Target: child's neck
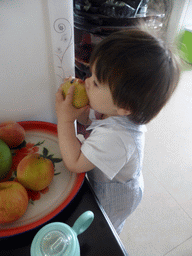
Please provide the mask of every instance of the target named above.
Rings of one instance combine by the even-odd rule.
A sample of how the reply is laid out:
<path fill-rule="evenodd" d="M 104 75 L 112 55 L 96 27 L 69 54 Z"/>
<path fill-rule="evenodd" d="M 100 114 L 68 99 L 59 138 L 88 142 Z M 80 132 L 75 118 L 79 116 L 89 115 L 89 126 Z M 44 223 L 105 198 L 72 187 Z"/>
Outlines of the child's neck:
<path fill-rule="evenodd" d="M 110 117 L 115 116 L 113 115 L 102 114 L 101 118 L 102 120 L 107 118 Z"/>
<path fill-rule="evenodd" d="M 97 113 L 96 115 L 96 119 L 104 120 L 105 119 L 109 117 L 111 117 L 115 115 L 110 115 Z M 99 114 L 99 115 L 98 116 L 98 114 Z"/>

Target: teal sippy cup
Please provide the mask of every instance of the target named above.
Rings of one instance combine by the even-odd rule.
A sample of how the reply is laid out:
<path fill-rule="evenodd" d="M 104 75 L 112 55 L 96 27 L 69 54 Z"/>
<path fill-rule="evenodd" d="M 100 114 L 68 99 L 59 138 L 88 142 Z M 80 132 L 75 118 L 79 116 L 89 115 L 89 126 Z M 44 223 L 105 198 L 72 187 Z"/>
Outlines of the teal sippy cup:
<path fill-rule="evenodd" d="M 77 236 L 85 231 L 90 225 L 94 219 L 94 215 L 92 211 L 86 211 L 76 220 L 72 228 L 66 224 L 59 222 L 54 222 L 46 225 L 38 231 L 34 238 L 32 242 L 31 249 L 31 256 L 80 256 L 80 247 L 79 242 Z"/>

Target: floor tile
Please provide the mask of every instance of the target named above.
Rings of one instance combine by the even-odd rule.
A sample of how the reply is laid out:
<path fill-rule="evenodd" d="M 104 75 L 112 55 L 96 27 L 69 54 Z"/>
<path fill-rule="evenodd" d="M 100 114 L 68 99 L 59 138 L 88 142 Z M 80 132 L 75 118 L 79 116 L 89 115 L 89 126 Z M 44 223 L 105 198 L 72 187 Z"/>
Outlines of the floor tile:
<path fill-rule="evenodd" d="M 192 238 L 189 239 L 174 249 L 170 252 L 164 255 L 165 256 L 191 256 L 192 254 Z"/>
<path fill-rule="evenodd" d="M 144 197 L 141 203 L 134 213 L 127 219 L 125 227 L 120 236 L 130 256 L 154 256 L 163 255 L 168 252 L 187 239 L 192 235 L 192 220 L 188 216 L 177 203 L 173 198 L 162 186 L 151 172 L 146 169 L 144 170 L 145 188 L 145 192 Z"/>

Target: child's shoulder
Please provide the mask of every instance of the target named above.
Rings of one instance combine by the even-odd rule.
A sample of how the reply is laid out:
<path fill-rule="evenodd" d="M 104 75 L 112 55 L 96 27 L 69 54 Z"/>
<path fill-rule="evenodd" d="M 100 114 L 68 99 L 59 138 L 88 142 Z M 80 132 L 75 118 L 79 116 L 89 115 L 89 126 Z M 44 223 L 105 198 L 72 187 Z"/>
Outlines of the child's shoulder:
<path fill-rule="evenodd" d="M 147 131 L 146 126 L 137 124 L 131 120 L 130 120 L 128 116 L 112 116 L 105 119 L 102 119 L 103 114 L 101 114 L 93 110 L 90 110 L 90 114 L 89 117 L 92 122 L 92 123 L 89 129 L 91 129 L 101 127 L 105 127 L 106 129 L 115 130 L 119 130 L 132 133 L 133 132 L 141 132 L 143 133 Z"/>

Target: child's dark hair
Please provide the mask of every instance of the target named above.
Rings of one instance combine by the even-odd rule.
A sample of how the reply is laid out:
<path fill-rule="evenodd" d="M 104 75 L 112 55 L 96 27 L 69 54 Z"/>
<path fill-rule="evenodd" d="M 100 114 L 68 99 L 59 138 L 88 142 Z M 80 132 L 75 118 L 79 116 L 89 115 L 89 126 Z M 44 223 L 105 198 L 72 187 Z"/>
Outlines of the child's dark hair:
<path fill-rule="evenodd" d="M 95 63 L 95 73 L 97 78 L 100 83 L 108 84 L 111 91 L 114 103 L 117 106 L 131 111 L 131 115 L 128 117 L 138 124 L 146 124 L 157 115 L 170 98 L 178 83 L 180 72 L 179 66 L 173 54 L 164 45 L 162 41 L 149 33 L 136 28 L 128 30 L 116 32 L 110 35 L 99 43 L 94 49 L 90 59 L 90 67 L 92 68 Z"/>

